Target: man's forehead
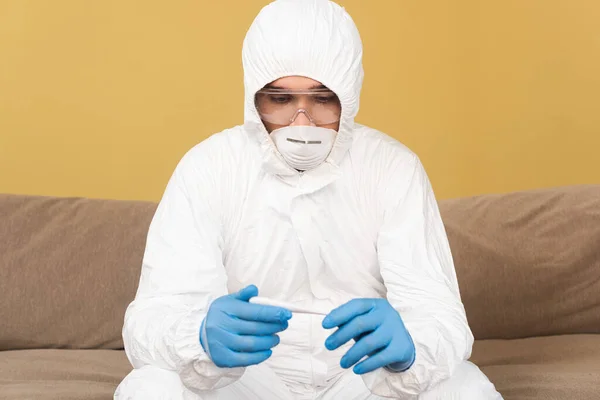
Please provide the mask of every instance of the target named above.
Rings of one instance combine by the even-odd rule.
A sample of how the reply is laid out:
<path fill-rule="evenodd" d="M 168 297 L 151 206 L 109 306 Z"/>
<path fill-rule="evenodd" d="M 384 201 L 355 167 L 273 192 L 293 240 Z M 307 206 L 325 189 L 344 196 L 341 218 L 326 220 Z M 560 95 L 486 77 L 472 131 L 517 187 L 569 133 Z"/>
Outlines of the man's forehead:
<path fill-rule="evenodd" d="M 306 90 L 323 89 L 327 89 L 327 87 L 321 83 L 312 79 L 304 77 L 299 77 L 294 76 L 290 77 L 286 77 L 278 79 L 272 82 L 264 87 L 268 89 L 285 90 Z"/>

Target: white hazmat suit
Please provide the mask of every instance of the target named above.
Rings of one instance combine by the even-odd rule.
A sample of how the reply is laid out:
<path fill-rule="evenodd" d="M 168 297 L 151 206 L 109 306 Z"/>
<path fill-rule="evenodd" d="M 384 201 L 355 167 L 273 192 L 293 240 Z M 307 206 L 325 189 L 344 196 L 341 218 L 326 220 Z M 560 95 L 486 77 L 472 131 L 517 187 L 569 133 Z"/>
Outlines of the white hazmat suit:
<path fill-rule="evenodd" d="M 117 389 L 115 399 L 379 399 L 501 399 L 500 395 L 475 365 L 468 363 L 473 341 L 461 301 L 450 249 L 431 186 L 419 158 L 399 142 L 375 130 L 355 123 L 363 77 L 361 40 L 353 21 L 343 8 L 327 0 L 278 0 L 261 10 L 244 40 L 245 124 L 211 136 L 188 152 L 178 164 L 150 226 L 137 295 L 127 310 L 123 332 L 126 353 L 134 368 Z M 261 296 L 330 310 L 354 298 L 386 298 L 400 314 L 417 348 L 415 363 L 408 371 L 395 373 L 382 368 L 360 376 L 339 367 L 340 360 L 351 344 L 329 352 L 323 344 L 330 332 L 321 327 L 322 317 L 295 313 L 268 361 L 248 368 L 217 368 L 205 353 L 199 341 L 199 329 L 212 300 L 255 283 Z M 339 131 L 329 157 L 316 168 L 302 173 L 290 168 L 277 150 L 255 109 L 254 94 L 268 83 L 285 76 L 306 76 L 322 83 L 338 95 L 342 108 Z"/>

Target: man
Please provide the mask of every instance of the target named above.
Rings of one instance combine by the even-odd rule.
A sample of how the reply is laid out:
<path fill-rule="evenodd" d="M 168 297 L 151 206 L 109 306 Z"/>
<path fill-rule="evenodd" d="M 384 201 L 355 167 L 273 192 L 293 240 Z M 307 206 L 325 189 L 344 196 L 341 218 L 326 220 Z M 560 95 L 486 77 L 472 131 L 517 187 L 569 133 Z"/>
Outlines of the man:
<path fill-rule="evenodd" d="M 175 170 L 150 227 L 138 292 L 126 314 L 124 332 L 126 352 L 134 368 L 115 393 L 116 399 L 498 399 L 502 398 L 479 369 L 467 361 L 474 340 L 465 316 L 448 243 L 431 186 L 419 159 L 399 142 L 379 132 L 355 123 L 363 77 L 361 40 L 352 19 L 341 7 L 327 0 L 279 0 L 263 8 L 248 31 L 243 48 L 245 95 L 245 124 L 212 136 L 186 154 Z M 327 317 L 291 312 L 286 308 L 255 304 L 250 299 L 261 296 L 327 312 Z"/>

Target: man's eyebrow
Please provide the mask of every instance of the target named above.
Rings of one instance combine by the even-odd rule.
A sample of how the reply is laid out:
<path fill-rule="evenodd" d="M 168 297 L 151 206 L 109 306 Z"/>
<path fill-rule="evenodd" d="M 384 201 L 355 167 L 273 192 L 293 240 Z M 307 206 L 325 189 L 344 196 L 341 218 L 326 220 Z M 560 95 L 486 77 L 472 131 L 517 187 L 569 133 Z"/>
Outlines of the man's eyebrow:
<path fill-rule="evenodd" d="M 265 89 L 286 90 L 291 90 L 288 88 L 271 84 L 269 84 L 265 86 Z M 327 87 L 325 85 L 321 84 L 316 84 L 306 89 L 308 90 L 323 89 L 327 89 Z"/>

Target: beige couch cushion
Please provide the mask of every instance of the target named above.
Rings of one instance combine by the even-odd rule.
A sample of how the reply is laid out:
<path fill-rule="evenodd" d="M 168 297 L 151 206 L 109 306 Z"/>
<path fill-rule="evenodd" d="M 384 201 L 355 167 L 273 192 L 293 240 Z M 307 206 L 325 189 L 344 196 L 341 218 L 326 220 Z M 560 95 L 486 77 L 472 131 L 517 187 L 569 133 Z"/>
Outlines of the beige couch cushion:
<path fill-rule="evenodd" d="M 3 303 L 0 309 L 0 350 L 36 348 L 99 348 L 110 349 L 123 348 L 121 333 L 125 309 L 134 296 L 137 286 L 148 227 L 156 206 L 151 203 L 0 195 L 0 289 Z"/>
<path fill-rule="evenodd" d="M 47 399 L 76 400 L 101 400 L 112 399 L 115 389 L 122 379 L 131 371 L 131 367 L 123 351 L 109 350 L 19 350 L 0 352 L 0 400 L 43 400 Z"/>
<path fill-rule="evenodd" d="M 477 339 L 500 338 L 512 338 L 571 333 L 600 333 L 600 184 L 523 192 L 503 195 L 492 195 L 441 202 L 440 207 L 452 249 L 463 299 L 470 324 Z"/>
<path fill-rule="evenodd" d="M 488 340 L 476 342 L 472 358 L 489 377 L 506 400 L 542 399 L 547 400 L 587 400 L 596 398 L 600 384 L 600 335 L 570 335 L 565 336 L 512 340 Z M 0 352 L 0 400 L 31 400 L 60 399 L 65 400 L 110 399 L 117 386 L 131 369 L 123 351 L 110 350 L 22 350 Z"/>
<path fill-rule="evenodd" d="M 484 340 L 475 342 L 472 361 L 479 365 L 506 400 L 588 400 L 600 398 L 600 335 L 566 335 L 559 336 L 509 340 Z"/>

